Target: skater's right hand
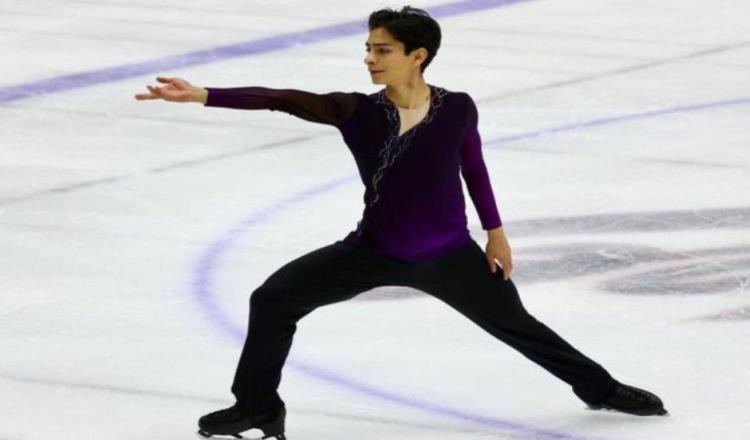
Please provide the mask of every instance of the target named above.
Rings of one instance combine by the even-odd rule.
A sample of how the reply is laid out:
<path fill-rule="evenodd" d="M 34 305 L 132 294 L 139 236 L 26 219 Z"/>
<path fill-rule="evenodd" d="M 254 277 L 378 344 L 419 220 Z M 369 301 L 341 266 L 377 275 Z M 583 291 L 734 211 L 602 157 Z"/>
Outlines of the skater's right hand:
<path fill-rule="evenodd" d="M 141 100 L 145 100 L 162 99 L 166 101 L 177 102 L 198 102 L 205 103 L 208 93 L 206 89 L 199 87 L 192 86 L 188 81 L 180 78 L 176 78 L 156 77 L 157 81 L 167 84 L 161 87 L 146 85 L 150 93 L 144 94 L 136 94 L 134 99 Z"/>

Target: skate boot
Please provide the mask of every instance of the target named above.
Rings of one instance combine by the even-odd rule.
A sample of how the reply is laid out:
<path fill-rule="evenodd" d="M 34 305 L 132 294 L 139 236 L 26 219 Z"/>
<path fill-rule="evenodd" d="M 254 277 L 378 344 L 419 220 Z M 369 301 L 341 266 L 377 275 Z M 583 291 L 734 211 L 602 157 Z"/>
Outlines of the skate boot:
<path fill-rule="evenodd" d="M 239 439 L 245 438 L 239 433 L 255 428 L 260 429 L 263 433 L 262 439 L 272 438 L 278 440 L 286 440 L 284 433 L 286 411 L 283 406 L 276 414 L 261 414 L 253 416 L 248 416 L 235 404 L 234 406 L 224 409 L 202 416 L 199 420 L 199 429 L 198 434 L 204 437 L 209 438 L 214 435 L 229 435 Z"/>
<path fill-rule="evenodd" d="M 608 396 L 598 403 L 587 403 L 588 407 L 593 410 L 604 409 L 613 410 L 635 415 L 645 416 L 654 415 L 668 415 L 668 411 L 664 408 L 661 400 L 654 394 L 645 390 L 623 384 L 618 382 Z"/>

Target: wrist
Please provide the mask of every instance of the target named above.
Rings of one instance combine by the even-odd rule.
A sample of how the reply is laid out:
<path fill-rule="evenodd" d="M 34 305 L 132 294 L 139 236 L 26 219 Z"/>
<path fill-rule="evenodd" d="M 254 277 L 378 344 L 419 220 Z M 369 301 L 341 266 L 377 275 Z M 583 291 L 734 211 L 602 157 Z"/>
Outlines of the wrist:
<path fill-rule="evenodd" d="M 205 104 L 207 101 L 208 95 L 208 91 L 206 88 L 198 87 L 194 87 L 194 90 L 191 97 L 191 101 L 200 103 Z"/>
<path fill-rule="evenodd" d="M 501 238 L 505 236 L 505 234 L 504 230 L 502 226 L 499 226 L 499 227 L 488 230 L 487 229 L 487 234 L 489 238 Z"/>

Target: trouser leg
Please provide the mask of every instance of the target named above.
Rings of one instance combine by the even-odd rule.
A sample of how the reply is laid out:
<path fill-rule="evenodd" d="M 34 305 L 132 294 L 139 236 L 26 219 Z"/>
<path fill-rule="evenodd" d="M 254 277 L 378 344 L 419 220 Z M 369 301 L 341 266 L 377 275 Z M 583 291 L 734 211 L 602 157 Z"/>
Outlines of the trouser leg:
<path fill-rule="evenodd" d="M 529 314 L 523 305 L 512 280 L 504 280 L 501 268 L 493 274 L 489 269 L 484 251 L 473 239 L 468 245 L 446 256 L 419 265 L 410 280 L 414 287 L 434 296 L 455 309 L 497 338 L 501 340 L 560 379 L 571 385 L 575 394 L 586 402 L 598 402 L 605 396 L 614 384 L 614 380 L 602 366 L 582 354 L 552 330 Z"/>
<path fill-rule="evenodd" d="M 382 285 L 398 285 L 402 280 L 406 271 L 405 262 L 370 252 L 361 247 L 338 241 L 332 244 L 315 250 L 287 263 L 272 274 L 251 295 L 247 335 L 233 381 L 232 391 L 241 407 L 249 413 L 262 413 L 275 410 L 284 404 L 277 391 L 281 378 L 282 369 L 289 352 L 298 321 L 318 307 L 347 300 L 360 293 Z"/>

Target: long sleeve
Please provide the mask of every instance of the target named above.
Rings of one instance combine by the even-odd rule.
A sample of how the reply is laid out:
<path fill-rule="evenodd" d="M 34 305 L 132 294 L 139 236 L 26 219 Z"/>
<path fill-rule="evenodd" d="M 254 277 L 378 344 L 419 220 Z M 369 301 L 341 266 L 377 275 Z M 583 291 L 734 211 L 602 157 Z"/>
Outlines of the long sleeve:
<path fill-rule="evenodd" d="M 208 92 L 207 100 L 204 106 L 232 108 L 237 109 L 267 109 L 273 111 L 282 111 L 305 120 L 339 127 L 351 116 L 356 106 L 357 98 L 354 93 L 334 92 L 323 94 L 318 94 L 306 91 L 291 89 L 275 89 L 256 86 L 251 87 L 221 88 L 206 88 Z"/>
<path fill-rule="evenodd" d="M 464 140 L 461 150 L 461 172 L 479 217 L 483 230 L 490 230 L 503 225 L 496 204 L 487 169 L 481 152 L 481 139 L 478 129 L 478 114 L 476 106 L 471 97 L 467 93 L 467 105 L 466 112 L 467 122 Z"/>

